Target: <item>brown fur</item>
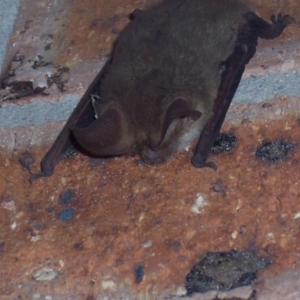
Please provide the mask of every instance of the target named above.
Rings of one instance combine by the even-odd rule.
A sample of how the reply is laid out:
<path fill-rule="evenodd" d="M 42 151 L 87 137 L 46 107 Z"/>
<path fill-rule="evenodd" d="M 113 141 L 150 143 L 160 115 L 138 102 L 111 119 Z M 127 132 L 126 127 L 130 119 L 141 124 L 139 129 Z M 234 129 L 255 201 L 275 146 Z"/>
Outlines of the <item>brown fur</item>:
<path fill-rule="evenodd" d="M 97 113 L 100 119 L 103 113 L 113 107 L 118 109 L 122 120 L 119 129 L 122 133 L 122 138 L 118 143 L 119 150 L 106 152 L 103 147 L 97 146 L 96 135 L 89 134 L 89 140 L 86 133 L 91 129 L 75 130 L 75 135 L 80 144 L 92 153 L 100 155 L 111 155 L 139 151 L 146 162 L 153 164 L 165 162 L 170 158 L 172 154 L 198 136 L 203 125 L 210 115 L 213 103 L 216 96 L 221 77 L 220 65 L 230 56 L 234 48 L 239 29 L 247 22 L 242 16 L 250 10 L 242 2 L 235 0 L 165 0 L 158 5 L 138 14 L 120 36 L 113 53 L 113 62 L 97 92 L 102 99 L 95 104 Z M 167 110 L 174 101 L 182 98 L 186 100 L 190 109 L 198 111 L 202 114 L 200 118 L 194 119 L 184 115 L 176 119 L 162 140 L 162 130 L 167 118 Z M 183 135 L 187 136 L 186 141 L 180 140 Z M 99 126 L 98 132 L 101 136 L 102 130 Z M 160 139 L 160 145 L 153 149 Z M 190 139 L 187 132 L 192 131 Z"/>

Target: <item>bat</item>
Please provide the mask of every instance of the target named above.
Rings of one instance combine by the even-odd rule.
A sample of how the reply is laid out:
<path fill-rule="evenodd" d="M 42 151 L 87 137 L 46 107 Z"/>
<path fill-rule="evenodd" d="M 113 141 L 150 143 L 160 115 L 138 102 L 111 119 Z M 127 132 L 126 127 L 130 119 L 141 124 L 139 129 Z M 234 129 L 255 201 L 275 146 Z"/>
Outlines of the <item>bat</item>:
<path fill-rule="evenodd" d="M 52 176 L 55 167 L 70 149 L 74 148 L 88 154 L 101 157 L 139 154 L 144 162 L 151 165 L 165 163 L 180 149 L 185 147 L 198 137 L 198 142 L 193 154 L 192 163 L 196 168 L 207 167 L 218 168 L 213 162 L 207 161 L 211 147 L 219 132 L 246 65 L 255 54 L 258 38 L 271 39 L 278 37 L 288 25 L 296 21 L 288 15 L 271 16 L 271 24 L 261 18 L 243 2 L 239 0 L 164 0 L 144 10 L 135 10 L 131 15 L 131 21 L 119 36 L 111 55 L 102 69 L 90 85 L 71 115 L 52 146 L 41 162 L 41 172 L 31 175 L 31 182 L 42 176 Z"/>

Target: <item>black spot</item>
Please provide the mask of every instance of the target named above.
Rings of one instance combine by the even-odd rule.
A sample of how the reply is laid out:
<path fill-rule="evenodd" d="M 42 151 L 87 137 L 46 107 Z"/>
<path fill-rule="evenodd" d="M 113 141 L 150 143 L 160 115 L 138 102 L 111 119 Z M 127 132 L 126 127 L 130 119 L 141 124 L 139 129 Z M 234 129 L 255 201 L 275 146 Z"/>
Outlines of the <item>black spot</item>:
<path fill-rule="evenodd" d="M 265 160 L 269 162 L 274 163 L 279 161 L 283 159 L 287 156 L 288 152 L 293 146 L 291 143 L 281 140 L 280 141 L 270 142 L 272 141 L 267 141 L 263 142 L 262 146 L 256 149 L 256 156 L 262 160 Z"/>
<path fill-rule="evenodd" d="M 176 241 L 175 241 L 172 246 L 173 249 L 175 250 L 179 250 L 181 245 L 180 242 Z"/>
<path fill-rule="evenodd" d="M 199 292 L 203 293 L 212 290 L 219 290 L 224 291 L 243 286 L 250 285 L 256 278 L 257 271 L 268 267 L 271 263 L 271 261 L 265 258 L 260 258 L 250 252 L 239 252 L 233 250 L 229 252 L 218 252 L 214 253 L 210 252 L 195 265 L 187 276 L 185 286 L 187 290 L 187 294 L 190 295 L 195 292 Z"/>
<path fill-rule="evenodd" d="M 144 267 L 143 265 L 139 265 L 135 267 L 134 271 L 135 275 L 135 279 L 138 284 L 143 278 L 144 276 Z"/>
<path fill-rule="evenodd" d="M 159 225 L 163 222 L 159 219 L 156 219 L 154 223 L 155 225 Z"/>
<path fill-rule="evenodd" d="M 78 250 L 82 250 L 83 248 L 83 244 L 79 242 L 74 244 L 74 248 Z"/>
<path fill-rule="evenodd" d="M 63 210 L 58 214 L 59 219 L 62 221 L 67 222 L 65 221 L 69 221 L 73 218 L 74 214 L 74 210 L 70 208 Z"/>
<path fill-rule="evenodd" d="M 54 212 L 55 208 L 53 207 L 48 207 L 47 211 L 50 213 Z"/>
<path fill-rule="evenodd" d="M 57 88 L 62 92 L 66 91 L 65 90 L 65 86 L 68 81 L 63 79 L 64 75 L 64 74 L 69 72 L 69 68 L 65 66 L 59 66 L 58 68 L 57 66 L 56 72 L 47 77 L 47 83 L 48 87 L 50 87 L 54 84 L 56 84 Z"/>
<path fill-rule="evenodd" d="M 31 203 L 27 203 L 26 205 L 29 212 L 34 212 L 35 210 L 35 208 L 33 204 Z"/>
<path fill-rule="evenodd" d="M 22 153 L 19 158 L 19 162 L 22 166 L 23 167 L 28 170 L 29 170 L 34 163 L 35 162 L 35 158 L 33 154 L 27 151 L 23 153 Z"/>
<path fill-rule="evenodd" d="M 210 153 L 215 154 L 219 154 L 223 152 L 227 151 L 227 152 L 231 150 L 235 144 L 237 140 L 236 136 L 232 133 L 231 132 L 227 133 L 219 133 L 211 149 Z"/>

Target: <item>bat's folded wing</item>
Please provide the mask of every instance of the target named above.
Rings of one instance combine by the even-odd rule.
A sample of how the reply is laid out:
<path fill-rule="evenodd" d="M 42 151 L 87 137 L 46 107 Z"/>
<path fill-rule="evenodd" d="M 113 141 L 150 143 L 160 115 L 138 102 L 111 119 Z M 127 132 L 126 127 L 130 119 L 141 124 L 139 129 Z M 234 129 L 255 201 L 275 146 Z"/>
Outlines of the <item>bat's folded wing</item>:
<path fill-rule="evenodd" d="M 64 156 L 71 150 L 75 147 L 76 143 L 75 139 L 71 133 L 71 129 L 75 127 L 83 127 L 87 126 L 94 121 L 95 112 L 91 100 L 91 96 L 99 87 L 101 82 L 112 61 L 111 57 L 105 64 L 101 70 L 90 85 L 70 116 L 62 130 L 49 150 L 44 157 L 41 162 L 41 172 L 31 175 L 30 182 L 32 182 L 41 177 L 48 176 L 52 175 L 55 167 Z"/>
<path fill-rule="evenodd" d="M 252 12 L 250 12 L 245 15 L 247 22 L 240 31 L 237 37 L 236 45 L 232 54 L 220 67 L 223 72 L 216 99 L 215 99 L 212 111 L 212 115 L 205 124 L 196 147 L 192 160 L 192 164 L 196 167 L 210 167 L 216 170 L 217 166 L 212 162 L 207 162 L 210 150 L 219 132 L 225 118 L 227 112 L 240 81 L 246 65 L 255 54 L 258 37 L 266 39 L 273 39 L 280 35 L 287 25 L 295 22 L 293 18 L 287 15 L 283 16 L 280 13 L 277 17 L 271 16 L 272 24 L 268 23 Z"/>

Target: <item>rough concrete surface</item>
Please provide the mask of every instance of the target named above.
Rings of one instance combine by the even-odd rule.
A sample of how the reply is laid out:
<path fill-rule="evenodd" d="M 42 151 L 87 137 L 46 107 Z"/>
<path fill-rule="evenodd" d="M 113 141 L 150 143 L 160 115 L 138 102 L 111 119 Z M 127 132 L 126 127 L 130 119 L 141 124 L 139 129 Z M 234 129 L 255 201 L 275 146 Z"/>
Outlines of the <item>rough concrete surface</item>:
<path fill-rule="evenodd" d="M 237 135 L 237 142 L 231 151 L 210 157 L 218 166 L 218 170 L 193 168 L 190 163 L 193 147 L 181 151 L 167 164 L 155 167 L 142 164 L 138 157 L 123 157 L 107 159 L 97 159 L 78 154 L 61 162 L 52 176 L 29 183 L 28 177 L 39 170 L 40 161 L 59 132 L 68 116 L 106 59 L 118 34 L 128 22 L 128 15 L 135 8 L 142 8 L 153 0 L 91 0 L 41 1 L 21 0 L 19 14 L 8 45 L 4 66 L 13 65 L 15 73 L 9 80 L 32 82 L 35 87 L 46 87 L 44 95 L 37 93 L 18 99 L 6 100 L 0 103 L 0 287 L 0 300 L 28 299 L 49 300 L 84 299 L 208 299 L 299 299 L 300 198 L 299 179 L 300 153 L 299 149 L 300 131 L 300 32 L 299 28 L 300 4 L 297 0 L 277 1 L 251 0 L 252 6 L 267 20 L 272 13 L 288 13 L 296 17 L 297 24 L 290 25 L 280 38 L 270 41 L 259 41 L 256 55 L 248 65 L 222 130 Z M 184 285 L 185 278 L 195 264 L 208 252 L 229 251 L 233 249 L 253 252 L 272 260 L 272 265 L 258 274 L 258 280 L 249 286 L 226 292 L 214 291 L 183 298 L 186 292 Z M 256 155 L 256 149 L 267 141 L 284 141 L 292 145 L 285 157 L 277 163 L 262 161 Z M 46 80 L 61 69 L 69 70 L 50 87 Z M 136 267 L 143 267 L 143 277 L 137 281 Z M 15 2 L 2 1 L 0 5 L 6 9 Z M 12 13 L 1 10 L 0 15 L 12 17 Z M 17 52 L 22 61 L 13 60 Z M 7 97 L 6 90 L 1 90 L 2 96 Z M 35 63 L 44 65 L 34 69 Z M 198 200 L 201 196 L 204 201 L 200 205 Z M 7 23 L 12 28 L 13 20 Z"/>

